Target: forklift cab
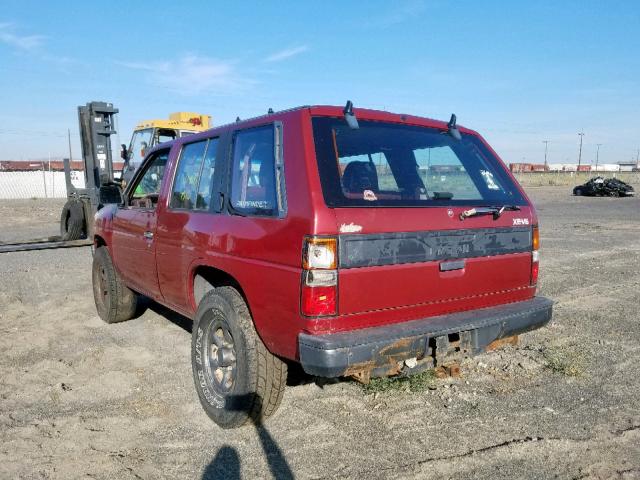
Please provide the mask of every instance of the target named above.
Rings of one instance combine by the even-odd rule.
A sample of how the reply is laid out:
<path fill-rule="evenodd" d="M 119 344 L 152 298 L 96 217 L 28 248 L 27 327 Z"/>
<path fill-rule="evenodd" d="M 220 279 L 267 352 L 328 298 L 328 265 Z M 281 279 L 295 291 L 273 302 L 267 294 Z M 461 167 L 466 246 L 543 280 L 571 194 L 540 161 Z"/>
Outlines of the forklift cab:
<path fill-rule="evenodd" d="M 135 170 L 142 162 L 148 149 L 160 143 L 168 142 L 180 136 L 179 131 L 172 129 L 148 128 L 141 130 L 135 131 L 133 135 L 128 150 L 123 144 L 122 157 L 126 163 Z"/>
<path fill-rule="evenodd" d="M 123 169 L 122 176 L 125 183 L 128 183 L 136 170 L 141 164 L 145 157 L 147 151 L 158 144 L 170 141 L 180 137 L 195 133 L 195 132 L 164 128 L 149 128 L 141 130 L 135 131 L 132 137 L 131 142 L 128 149 L 124 143 L 121 147 L 121 157 L 123 158 L 125 165 Z"/>
<path fill-rule="evenodd" d="M 158 144 L 203 131 L 209 128 L 211 116 L 188 112 L 178 112 L 171 114 L 168 120 L 151 120 L 143 122 L 136 126 L 129 147 L 123 144 L 121 148 L 121 156 L 124 161 L 124 167 L 122 173 L 122 179 L 125 185 L 130 181 L 137 168 L 141 165 L 147 151 Z"/>

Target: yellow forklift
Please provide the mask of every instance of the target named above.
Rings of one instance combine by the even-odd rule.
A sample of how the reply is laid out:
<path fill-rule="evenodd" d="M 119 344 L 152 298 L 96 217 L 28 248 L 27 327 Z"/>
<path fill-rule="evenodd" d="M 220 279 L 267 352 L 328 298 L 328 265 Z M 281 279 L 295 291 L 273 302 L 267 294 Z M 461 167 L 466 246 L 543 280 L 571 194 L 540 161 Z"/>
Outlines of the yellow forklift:
<path fill-rule="evenodd" d="M 60 235 L 18 243 L 0 245 L 0 253 L 19 251 L 82 246 L 90 244 L 93 234 L 92 216 L 103 206 L 100 197 L 100 187 L 115 183 L 124 187 L 142 161 L 147 150 L 160 143 L 207 130 L 211 125 L 211 116 L 190 112 L 179 112 L 170 114 L 169 119 L 157 119 L 140 122 L 135 128 L 129 146 L 121 145 L 120 155 L 124 161 L 123 171 L 115 171 L 112 157 L 111 136 L 115 134 L 116 116 L 119 110 L 110 103 L 104 102 L 90 102 L 78 108 L 78 114 L 84 171 L 84 188 L 78 188 L 72 185 L 70 159 L 64 159 L 64 168 L 68 199 L 63 208 L 60 223 Z"/>

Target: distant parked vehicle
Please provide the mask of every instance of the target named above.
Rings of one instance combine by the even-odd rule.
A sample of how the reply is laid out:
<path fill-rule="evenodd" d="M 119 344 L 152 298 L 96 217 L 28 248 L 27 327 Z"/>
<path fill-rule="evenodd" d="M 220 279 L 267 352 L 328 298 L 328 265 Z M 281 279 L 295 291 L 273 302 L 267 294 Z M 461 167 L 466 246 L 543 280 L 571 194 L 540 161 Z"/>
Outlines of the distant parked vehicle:
<path fill-rule="evenodd" d="M 609 196 L 613 197 L 634 196 L 634 190 L 632 186 L 618 179 L 614 178 L 604 179 L 606 178 L 598 176 L 581 185 L 574 187 L 573 191 L 573 195 L 580 196 Z"/>

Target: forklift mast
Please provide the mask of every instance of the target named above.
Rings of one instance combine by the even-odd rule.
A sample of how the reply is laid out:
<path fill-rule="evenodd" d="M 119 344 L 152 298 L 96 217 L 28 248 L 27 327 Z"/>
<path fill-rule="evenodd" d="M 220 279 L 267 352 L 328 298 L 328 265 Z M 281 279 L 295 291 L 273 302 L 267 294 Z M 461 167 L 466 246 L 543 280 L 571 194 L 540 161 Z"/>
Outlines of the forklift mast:
<path fill-rule="evenodd" d="M 101 186 L 114 182 L 114 173 L 111 144 L 111 135 L 116 134 L 115 121 L 118 111 L 111 103 L 101 102 L 90 102 L 83 106 L 78 106 L 78 113 L 85 180 L 85 188 L 74 188 L 71 179 L 71 171 L 69 161 L 65 158 L 64 167 L 68 201 L 62 216 L 61 225 L 62 238 L 71 240 L 81 234 L 89 238 L 92 234 L 92 220 L 100 205 L 99 192 Z M 76 224 L 78 228 L 71 228 Z"/>
<path fill-rule="evenodd" d="M 119 112 L 111 103 L 99 102 L 91 102 L 78 107 L 78 113 L 80 129 L 82 153 L 85 170 L 85 188 L 90 196 L 98 198 L 97 191 L 103 184 L 112 183 L 114 179 L 113 163 L 110 136 L 116 133 L 115 126 L 115 115 Z"/>

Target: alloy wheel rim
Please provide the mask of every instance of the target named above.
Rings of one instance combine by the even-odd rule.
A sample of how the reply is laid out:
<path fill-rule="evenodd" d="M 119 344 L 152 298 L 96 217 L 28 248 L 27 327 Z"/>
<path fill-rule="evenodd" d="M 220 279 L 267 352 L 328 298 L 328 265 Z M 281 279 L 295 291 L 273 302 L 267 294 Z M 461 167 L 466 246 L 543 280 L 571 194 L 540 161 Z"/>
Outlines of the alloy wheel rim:
<path fill-rule="evenodd" d="M 203 351 L 208 377 L 213 387 L 220 393 L 229 393 L 235 384 L 237 366 L 235 346 L 233 338 L 228 328 L 221 321 L 215 321 L 210 324 L 206 337 L 207 341 L 206 347 Z"/>

